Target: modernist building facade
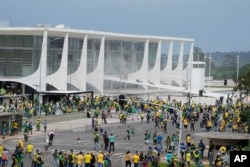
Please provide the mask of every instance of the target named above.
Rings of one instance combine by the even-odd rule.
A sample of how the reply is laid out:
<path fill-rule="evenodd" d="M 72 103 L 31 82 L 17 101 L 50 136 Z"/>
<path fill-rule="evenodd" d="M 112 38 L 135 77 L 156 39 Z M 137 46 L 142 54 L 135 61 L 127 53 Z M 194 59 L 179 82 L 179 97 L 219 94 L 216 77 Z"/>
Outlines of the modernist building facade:
<path fill-rule="evenodd" d="M 192 61 L 194 39 L 172 37 L 139 35 L 123 34 L 86 30 L 66 29 L 62 28 L 44 27 L 0 27 L 0 78 L 1 86 L 8 82 L 14 82 L 22 84 L 21 92 L 25 94 L 25 89 L 30 88 L 42 92 L 55 90 L 62 91 L 88 91 L 93 88 L 101 94 L 107 89 L 117 89 L 117 81 L 114 81 L 110 78 L 122 78 L 128 80 L 137 80 L 147 82 L 171 84 L 175 82 L 181 87 L 188 82 L 187 75 L 187 61 Z M 175 43 L 179 43 L 178 54 L 178 64 L 173 68 L 173 49 Z M 188 45 L 188 58 L 184 61 L 184 46 Z M 168 60 L 163 63 L 163 49 Z M 123 83 L 123 87 L 129 87 L 134 84 Z"/>

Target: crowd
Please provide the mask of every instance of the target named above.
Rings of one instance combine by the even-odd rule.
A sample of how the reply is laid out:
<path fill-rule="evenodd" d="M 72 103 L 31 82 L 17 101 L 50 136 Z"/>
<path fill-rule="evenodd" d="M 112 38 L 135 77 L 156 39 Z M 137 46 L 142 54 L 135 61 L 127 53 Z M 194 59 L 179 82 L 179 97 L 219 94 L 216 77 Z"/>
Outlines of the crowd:
<path fill-rule="evenodd" d="M 235 102 L 229 101 L 225 104 L 220 101 L 216 101 L 215 105 L 207 105 L 195 104 L 195 102 L 188 103 L 184 103 L 176 101 L 164 100 L 158 98 L 151 100 L 141 100 L 137 98 L 131 98 L 122 106 L 119 105 L 119 101 L 116 97 L 100 96 L 96 96 L 93 100 L 88 96 L 81 97 L 73 96 L 72 98 L 64 97 L 55 102 L 51 101 L 42 105 L 42 111 L 47 115 L 54 114 L 58 109 L 64 112 L 79 112 L 85 110 L 92 116 L 92 126 L 94 133 L 94 150 L 99 150 L 100 140 L 102 140 L 104 145 L 104 149 L 107 153 L 100 151 L 97 156 L 90 152 L 85 154 L 80 151 L 78 154 L 74 153 L 73 160 L 69 158 L 68 153 L 56 150 L 54 155 L 55 161 L 53 162 L 62 166 L 79 163 L 90 165 L 94 163 L 99 163 L 111 165 L 111 156 L 115 148 L 115 134 L 108 135 L 102 128 L 98 126 L 98 116 L 101 115 L 103 123 L 107 123 L 106 118 L 113 108 L 119 114 L 120 124 L 126 124 L 128 115 L 132 113 L 139 113 L 142 123 L 145 117 L 147 123 L 151 121 L 155 122 L 154 130 L 151 135 L 151 129 L 146 129 L 143 138 L 145 144 L 149 146 L 147 155 L 137 152 L 132 157 L 128 151 L 125 158 L 126 166 L 130 166 L 131 162 L 135 164 L 150 162 L 157 165 L 162 154 L 166 153 L 166 159 L 170 166 L 183 166 L 184 164 L 188 166 L 192 163 L 202 166 L 201 161 L 204 157 L 205 144 L 201 139 L 199 143 L 192 142 L 192 133 L 186 135 L 186 142 L 178 146 L 179 141 L 178 133 L 175 133 L 170 136 L 167 132 L 168 122 L 180 129 L 180 121 L 182 121 L 184 130 L 191 132 L 195 131 L 195 124 L 199 123 L 201 132 L 213 132 L 249 133 L 249 123 L 242 120 L 241 113 L 245 112 L 249 110 L 249 105 L 243 103 L 240 99 Z M 9 108 L 14 107 L 14 111 L 18 111 L 23 110 L 26 117 L 35 117 L 37 112 L 37 99 L 35 98 L 35 102 L 24 99 L 18 101 L 12 100 Z M 212 163 L 216 166 L 228 163 L 227 156 L 229 150 L 246 150 L 245 146 L 220 146 L 224 148 Z M 32 150 L 24 147 L 19 143 L 15 152 L 13 162 L 17 164 L 22 164 L 23 158 L 26 154 L 19 150 Z M 32 123 L 27 122 L 23 125 L 24 133 L 32 133 Z M 41 122 L 41 120 L 37 115 L 36 130 L 40 130 L 41 123 L 43 125 L 46 132 L 47 122 Z M 133 127 L 127 126 L 126 133 L 128 134 L 123 138 L 130 140 L 130 135 L 135 133 Z M 178 147 L 181 147 L 181 160 L 178 161 L 175 156 Z M 14 120 L 12 125 L 13 133 L 17 133 L 17 126 Z M 34 164 L 41 165 L 40 161 L 37 157 L 33 157 Z M 41 151 L 35 150 L 35 155 L 43 159 Z M 214 148 L 212 143 L 209 143 L 208 153 L 210 153 Z M 29 146 L 28 140 L 24 137 L 25 145 Z M 164 139 L 163 133 L 167 134 L 166 139 Z M 152 140 L 153 148 L 150 144 L 149 140 Z M 181 119 L 179 111 L 182 111 L 182 117 Z M 73 150 L 70 151 L 73 155 Z"/>
<path fill-rule="evenodd" d="M 66 113 L 77 112 L 81 112 L 87 110 L 94 110 L 98 115 L 100 111 L 100 109 L 103 109 L 109 112 L 113 108 L 117 110 L 118 112 L 119 108 L 118 99 L 117 97 L 101 96 L 95 96 L 93 100 L 89 94 L 86 95 L 81 97 L 77 95 L 69 96 L 64 96 L 59 99 L 51 100 L 47 100 L 43 103 L 39 103 L 38 95 L 34 95 L 34 99 L 30 99 L 30 98 L 24 96 L 20 97 L 15 95 L 8 95 L 8 102 L 4 101 L 2 105 L 4 107 L 3 111 L 8 112 L 10 112 L 23 113 L 25 117 L 35 117 L 40 115 L 39 111 L 44 112 L 46 116 L 47 115 L 52 115 L 56 113 L 57 112 Z M 39 109 L 40 106 L 40 110 Z"/>

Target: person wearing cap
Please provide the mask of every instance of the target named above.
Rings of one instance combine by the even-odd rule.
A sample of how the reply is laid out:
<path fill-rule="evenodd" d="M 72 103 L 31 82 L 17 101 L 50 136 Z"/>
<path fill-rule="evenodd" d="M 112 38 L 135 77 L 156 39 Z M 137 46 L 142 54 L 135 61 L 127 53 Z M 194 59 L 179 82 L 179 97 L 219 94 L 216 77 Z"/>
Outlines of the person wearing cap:
<path fill-rule="evenodd" d="M 29 158 L 31 158 L 31 155 L 33 151 L 33 147 L 34 148 L 32 144 L 30 143 L 29 142 L 27 146 L 26 147 L 25 158 L 28 153 Z"/>
<path fill-rule="evenodd" d="M 103 167 L 104 159 L 104 155 L 102 151 L 99 151 L 98 155 L 97 156 L 97 167 Z"/>

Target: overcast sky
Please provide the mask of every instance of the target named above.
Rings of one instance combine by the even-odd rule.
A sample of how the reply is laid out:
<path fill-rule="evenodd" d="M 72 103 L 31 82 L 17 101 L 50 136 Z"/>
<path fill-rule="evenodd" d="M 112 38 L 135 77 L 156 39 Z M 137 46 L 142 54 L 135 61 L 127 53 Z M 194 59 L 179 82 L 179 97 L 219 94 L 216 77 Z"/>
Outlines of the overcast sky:
<path fill-rule="evenodd" d="M 201 48 L 203 52 L 228 51 L 250 51 L 250 0 L 0 0 L 0 26 L 12 26 L 16 27 L 33 26 L 40 24 L 54 26 L 61 24 L 76 29 L 81 29 L 123 33 L 135 34 L 193 38 L 195 41 L 195 45 Z"/>

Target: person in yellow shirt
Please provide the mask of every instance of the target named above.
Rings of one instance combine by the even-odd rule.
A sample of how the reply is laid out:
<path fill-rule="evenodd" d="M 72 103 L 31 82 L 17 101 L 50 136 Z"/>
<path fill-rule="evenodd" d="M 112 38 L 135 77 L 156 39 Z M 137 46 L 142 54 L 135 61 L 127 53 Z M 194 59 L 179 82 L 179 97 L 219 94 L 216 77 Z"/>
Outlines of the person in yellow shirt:
<path fill-rule="evenodd" d="M 185 117 L 183 120 L 184 130 L 187 131 L 188 123 L 188 119 Z"/>
<path fill-rule="evenodd" d="M 84 156 L 83 158 L 82 153 L 81 151 L 77 157 L 77 165 L 80 166 L 83 164 L 83 161 L 84 159 L 85 167 L 90 167 L 91 161 L 92 158 L 90 153 L 88 151 Z"/>
<path fill-rule="evenodd" d="M 71 149 L 70 153 L 68 155 L 68 167 L 73 167 L 75 163 L 76 158 L 77 158 L 74 152 L 73 153 L 73 149 Z"/>
<path fill-rule="evenodd" d="M 207 132 L 211 132 L 210 131 L 212 127 L 212 122 L 209 118 L 207 121 L 206 130 Z"/>
<path fill-rule="evenodd" d="M 13 129 L 13 135 L 16 134 L 18 134 L 18 123 L 15 119 L 12 123 Z"/>
<path fill-rule="evenodd" d="M 130 155 L 130 151 L 127 151 L 125 157 L 125 167 L 131 167 L 131 162 Z"/>
<path fill-rule="evenodd" d="M 0 158 L 2 162 L 2 153 L 4 148 L 0 143 Z"/>
<path fill-rule="evenodd" d="M 192 155 L 191 157 L 191 154 L 189 150 L 185 155 L 185 160 L 186 162 L 188 167 L 190 167 Z"/>
<path fill-rule="evenodd" d="M 22 150 L 24 148 L 24 144 L 22 140 L 20 139 L 18 142 L 18 144 L 21 148 Z"/>
<path fill-rule="evenodd" d="M 29 158 L 31 158 L 31 155 L 33 151 L 33 147 L 34 148 L 32 144 L 30 143 L 28 143 L 27 147 L 26 145 L 25 158 L 28 153 Z"/>
<path fill-rule="evenodd" d="M 225 121 L 226 120 L 222 119 L 220 124 L 219 127 L 220 132 L 224 132 L 225 130 Z"/>
<path fill-rule="evenodd" d="M 98 155 L 97 156 L 97 167 L 103 167 L 104 161 L 104 155 L 102 151 L 99 151 Z"/>
<path fill-rule="evenodd" d="M 35 166 L 38 158 L 38 156 L 39 150 L 37 148 L 33 155 L 33 160 Z"/>
<path fill-rule="evenodd" d="M 140 114 L 141 122 L 143 122 L 144 117 L 144 113 L 143 112 Z"/>
<path fill-rule="evenodd" d="M 40 131 L 41 119 L 39 116 L 36 121 L 36 127 L 37 131 Z"/>
<path fill-rule="evenodd" d="M 191 144 L 191 135 L 189 134 L 188 133 L 186 137 L 186 142 L 188 148 Z"/>
<path fill-rule="evenodd" d="M 138 152 L 137 150 L 133 157 L 133 159 L 134 167 L 138 167 L 140 159 Z"/>

